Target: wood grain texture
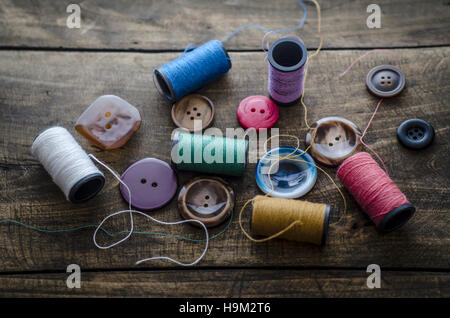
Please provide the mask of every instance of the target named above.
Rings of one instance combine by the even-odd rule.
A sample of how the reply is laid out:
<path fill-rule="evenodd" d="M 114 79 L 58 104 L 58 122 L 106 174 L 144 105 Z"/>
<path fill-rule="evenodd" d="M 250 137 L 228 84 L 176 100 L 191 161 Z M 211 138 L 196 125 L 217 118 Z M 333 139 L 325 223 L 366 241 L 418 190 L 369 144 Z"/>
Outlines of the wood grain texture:
<path fill-rule="evenodd" d="M 65 25 L 69 13 L 65 12 L 68 3 L 60 1 L 2 0 L 0 6 L 0 46 L 11 47 L 65 48 L 164 50 L 183 50 L 188 43 L 202 43 L 212 39 L 221 39 L 234 30 L 244 25 L 259 24 L 271 29 L 284 29 L 298 25 L 303 14 L 296 0 L 250 0 L 246 1 L 230 0 L 226 1 L 218 0 L 187 0 L 151 1 L 141 0 L 132 2 L 103 0 L 88 0 L 80 2 L 82 23 L 80 29 L 70 29 Z M 420 0 L 376 1 L 382 12 L 380 29 L 369 29 L 366 25 L 368 1 L 332 0 L 334 1 L 319 1 L 322 7 L 324 43 L 325 48 L 406 47 L 441 45 L 448 45 L 450 31 L 448 1 L 440 0 L 424 1 Z M 251 50 L 260 49 L 264 31 L 250 29 L 231 39 L 226 44 L 227 49 L 240 50 Z M 309 11 L 305 26 L 298 34 L 305 40 L 307 47 L 317 47 L 317 16 L 314 5 L 310 2 L 305 1 Z"/>
<path fill-rule="evenodd" d="M 132 163 L 145 157 L 154 157 L 169 161 L 170 135 L 174 127 L 170 117 L 170 107 L 156 92 L 151 81 L 151 69 L 176 57 L 176 53 L 116 53 L 0 51 L 0 218 L 10 218 L 43 228 L 66 228 L 88 224 L 97 224 L 109 213 L 126 207 L 111 176 L 107 174 L 107 184 L 99 195 L 87 203 L 76 205 L 69 203 L 29 151 L 33 139 L 38 132 L 48 126 L 59 125 L 66 127 L 87 150 L 121 173 Z M 366 140 L 385 160 L 393 179 L 417 208 L 416 216 L 401 229 L 389 234 L 379 234 L 348 194 L 349 210 L 343 222 L 330 230 L 327 245 L 320 247 L 280 240 L 258 245 L 248 241 L 241 232 L 236 220 L 223 236 L 211 242 L 210 249 L 198 267 L 254 266 L 261 267 L 275 266 L 365 268 L 368 264 L 377 263 L 383 268 L 448 269 L 450 261 L 449 205 L 449 130 L 450 114 L 448 106 L 450 48 L 395 49 L 407 81 L 407 87 L 400 96 L 384 102 L 369 131 Z M 204 245 L 165 238 L 136 236 L 120 246 L 109 250 L 98 250 L 92 243 L 92 230 L 60 234 L 37 233 L 14 225 L 0 224 L 0 272 L 64 270 L 68 264 L 76 263 L 85 269 L 124 269 L 132 267 L 135 261 L 141 258 L 163 254 L 185 261 L 191 261 L 199 255 Z M 347 118 L 362 128 L 370 118 L 377 100 L 366 91 L 364 77 L 372 66 L 390 62 L 390 56 L 375 54 L 361 61 L 344 77 L 338 79 L 338 74 L 364 51 L 323 51 L 311 62 L 305 101 L 309 106 L 310 123 L 322 117 L 335 115 Z M 84 109 L 102 94 L 114 94 L 124 98 L 140 110 L 143 120 L 141 128 L 124 147 L 111 151 L 104 151 L 91 145 L 74 131 L 73 125 Z M 240 100 L 250 95 L 265 93 L 264 57 L 262 53 L 231 53 L 233 68 L 229 73 L 200 91 L 216 104 L 215 127 L 239 127 L 235 113 Z M 403 148 L 396 139 L 396 128 L 404 119 L 418 117 L 429 121 L 436 129 L 436 138 L 432 146 L 424 151 L 413 151 Z M 304 199 L 314 202 L 326 202 L 332 205 L 332 222 L 338 219 L 342 211 L 341 197 L 322 173 L 315 187 Z M 280 118 L 276 126 L 284 133 L 297 135 L 303 140 L 307 130 L 302 120 L 304 111 L 299 107 L 280 108 Z M 250 164 L 242 178 L 227 178 L 236 191 L 238 209 L 250 198 L 259 193 L 253 178 L 255 164 Z M 137 216 L 137 230 L 167 231 L 199 238 L 202 233 L 186 224 L 169 229 L 156 226 Z M 174 199 L 166 208 L 151 213 L 155 217 L 168 221 L 181 219 Z M 127 227 L 127 219 L 116 218 L 105 225 L 110 231 L 118 231 Z M 158 268 L 172 266 L 160 261 L 141 264 L 139 268 Z M 180 184 L 186 183 L 194 173 L 179 173 Z M 335 169 L 327 168 L 327 172 L 335 177 Z M 250 217 L 248 212 L 244 217 L 247 227 Z M 105 244 L 109 239 L 100 237 Z"/>
<path fill-rule="evenodd" d="M 196 297 L 200 298 L 217 297 L 268 297 L 272 298 L 285 297 L 355 297 L 359 298 L 376 297 L 450 297 L 450 274 L 439 272 L 422 272 L 382 271 L 381 282 L 381 289 L 368 289 L 367 284 L 367 278 L 369 274 L 362 270 L 259 270 L 251 269 L 245 270 L 229 269 L 227 270 L 192 270 L 133 272 L 81 272 L 81 289 L 69 289 L 66 284 L 68 274 L 36 274 L 0 275 L 0 295 L 7 297 L 32 297 L 36 296 L 45 297 Z"/>

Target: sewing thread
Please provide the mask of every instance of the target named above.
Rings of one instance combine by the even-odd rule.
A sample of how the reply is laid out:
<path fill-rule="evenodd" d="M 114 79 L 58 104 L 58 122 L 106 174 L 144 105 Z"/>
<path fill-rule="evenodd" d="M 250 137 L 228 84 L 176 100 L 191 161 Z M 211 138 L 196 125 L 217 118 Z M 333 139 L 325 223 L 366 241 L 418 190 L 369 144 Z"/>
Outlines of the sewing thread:
<path fill-rule="evenodd" d="M 296 38 L 282 38 L 275 41 L 270 47 L 268 53 L 268 59 L 269 63 L 268 70 L 268 90 L 270 95 L 278 104 L 287 106 L 295 104 L 300 98 L 303 92 L 306 61 L 307 61 L 307 50 L 302 41 Z"/>
<path fill-rule="evenodd" d="M 220 41 L 216 40 L 212 40 L 197 47 L 193 43 L 189 43 L 184 50 L 182 55 L 170 62 L 153 70 L 153 81 L 158 93 L 172 103 L 191 93 L 220 76 L 228 72 L 231 67 L 231 59 L 222 44 L 242 31 L 249 28 L 254 28 L 276 34 L 294 31 L 301 29 L 305 22 L 307 15 L 307 8 L 301 0 L 297 0 L 297 2 L 304 12 L 300 23 L 296 26 L 289 28 L 274 30 L 255 24 L 244 25 L 231 32 Z"/>
<path fill-rule="evenodd" d="M 276 237 L 301 242 L 307 242 L 319 245 L 324 244 L 326 240 L 327 234 L 330 206 L 326 204 L 312 203 L 311 202 L 278 198 L 271 198 L 263 196 L 256 196 L 253 201 L 252 218 L 252 233 L 258 235 L 266 236 L 268 237 L 258 241 L 264 241 L 272 239 Z"/>
<path fill-rule="evenodd" d="M 169 102 L 173 103 L 188 94 L 198 89 L 229 71 L 231 67 L 231 60 L 220 41 L 216 40 L 211 40 L 196 48 L 180 56 L 174 60 L 166 64 L 155 69 L 153 73 L 153 79 L 155 86 L 160 94 L 166 98 Z"/>
<path fill-rule="evenodd" d="M 246 166 L 248 147 L 248 141 L 244 139 L 220 137 L 210 135 L 198 134 L 193 134 L 178 132 L 173 136 L 173 144 L 171 153 L 172 161 L 178 170 L 184 170 L 227 175 L 234 176 L 238 176 L 242 175 Z"/>
<path fill-rule="evenodd" d="M 84 202 L 96 195 L 102 189 L 105 180 L 104 176 L 101 172 L 90 159 L 86 153 L 67 130 L 62 127 L 51 127 L 38 135 L 33 142 L 31 149 L 32 153 L 44 167 L 58 186 L 63 192 L 68 200 L 74 203 Z"/>
<path fill-rule="evenodd" d="M 385 171 L 383 171 L 374 159 L 367 152 L 360 152 L 346 159 L 338 169 L 337 175 L 345 187 L 352 195 L 364 211 L 372 220 L 379 229 L 386 232 L 394 230 L 402 226 L 411 218 L 415 211 L 414 206 L 408 201 L 406 197 L 390 178 Z"/>

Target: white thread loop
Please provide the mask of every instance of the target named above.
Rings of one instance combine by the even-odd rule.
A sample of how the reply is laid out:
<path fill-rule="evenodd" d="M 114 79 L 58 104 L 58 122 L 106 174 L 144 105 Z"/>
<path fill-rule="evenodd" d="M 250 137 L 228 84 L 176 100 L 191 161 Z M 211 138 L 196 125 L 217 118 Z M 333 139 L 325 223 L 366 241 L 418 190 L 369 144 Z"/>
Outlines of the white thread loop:
<path fill-rule="evenodd" d="M 110 172 L 114 177 L 117 180 L 127 189 L 129 196 L 129 202 L 128 209 L 115 212 L 105 217 L 97 227 L 93 235 L 94 244 L 101 249 L 108 249 L 121 243 L 128 239 L 132 234 L 134 230 L 134 226 L 133 213 L 141 215 L 157 223 L 164 225 L 175 225 L 185 223 L 197 223 L 205 230 L 205 247 L 201 255 L 197 259 L 190 263 L 184 263 L 166 256 L 158 256 L 142 259 L 136 262 L 137 265 L 147 261 L 156 260 L 166 260 L 182 266 L 192 266 L 198 263 L 205 255 L 207 251 L 209 243 L 209 235 L 206 226 L 200 221 L 192 219 L 172 222 L 168 222 L 162 221 L 150 216 L 147 214 L 137 210 L 132 210 L 132 194 L 129 188 L 121 179 L 118 174 L 105 164 L 98 159 L 93 154 L 89 154 L 90 157 Z M 123 214 L 124 213 L 130 213 L 130 229 L 127 235 L 123 238 L 116 242 L 106 246 L 98 245 L 96 237 L 98 232 L 106 221 L 110 218 L 117 215 Z"/>

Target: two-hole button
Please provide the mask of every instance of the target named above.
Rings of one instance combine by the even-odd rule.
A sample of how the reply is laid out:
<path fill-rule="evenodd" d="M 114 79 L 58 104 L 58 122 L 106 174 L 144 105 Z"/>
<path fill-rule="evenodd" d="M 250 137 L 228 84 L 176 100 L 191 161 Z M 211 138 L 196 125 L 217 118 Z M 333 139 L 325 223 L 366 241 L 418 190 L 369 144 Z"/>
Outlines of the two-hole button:
<path fill-rule="evenodd" d="M 278 108 L 274 101 L 267 97 L 263 96 L 249 96 L 241 101 L 238 107 L 237 112 L 237 117 L 239 122 L 242 127 L 246 129 L 250 128 L 254 128 L 258 131 L 263 128 L 267 129 L 272 127 L 276 122 L 279 116 Z"/>
<path fill-rule="evenodd" d="M 155 158 L 145 158 L 134 163 L 122 174 L 121 179 L 124 184 L 121 183 L 120 188 L 121 193 L 126 202 L 130 203 L 130 192 L 132 193 L 131 204 L 135 207 L 142 210 L 152 210 L 161 207 L 170 201 L 176 193 L 177 187 L 177 177 L 170 165 L 165 162 Z"/>

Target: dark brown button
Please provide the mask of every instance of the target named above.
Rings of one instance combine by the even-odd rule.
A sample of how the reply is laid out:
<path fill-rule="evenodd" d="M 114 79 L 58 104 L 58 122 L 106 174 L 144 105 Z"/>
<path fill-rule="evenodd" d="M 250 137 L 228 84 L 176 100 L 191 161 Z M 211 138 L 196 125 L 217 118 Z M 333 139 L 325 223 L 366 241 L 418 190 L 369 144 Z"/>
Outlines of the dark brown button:
<path fill-rule="evenodd" d="M 201 221 L 208 227 L 212 227 L 220 224 L 230 217 L 232 209 L 234 208 L 234 200 L 235 198 L 233 189 L 223 180 L 221 178 L 213 177 L 199 177 L 192 180 L 181 188 L 178 199 L 178 205 L 180 213 L 185 219 L 193 219 Z M 193 225 L 198 226 L 198 224 L 192 223 Z"/>
<path fill-rule="evenodd" d="M 191 132 L 195 131 L 194 130 L 194 123 L 199 120 L 202 122 L 200 126 L 202 130 L 206 128 L 211 124 L 214 117 L 214 106 L 211 100 L 204 96 L 196 94 L 192 94 L 184 97 L 179 101 L 173 105 L 172 110 L 172 119 L 176 126 L 187 129 Z"/>
<path fill-rule="evenodd" d="M 360 139 L 361 135 L 361 131 L 353 122 L 341 117 L 326 117 L 319 120 L 312 125 L 310 130 L 306 136 L 306 145 L 311 145 L 310 154 L 318 161 L 323 164 L 333 166 L 337 166 L 347 158 L 360 150 L 362 146 Z M 315 136 L 314 141 L 311 146 L 312 137 L 315 131 Z"/>
<path fill-rule="evenodd" d="M 369 91 L 376 96 L 384 98 L 388 97 L 392 97 L 398 95 L 402 91 L 404 87 L 406 82 L 404 73 L 398 68 L 394 66 L 390 65 L 379 65 L 370 70 L 366 78 L 366 85 Z"/>

